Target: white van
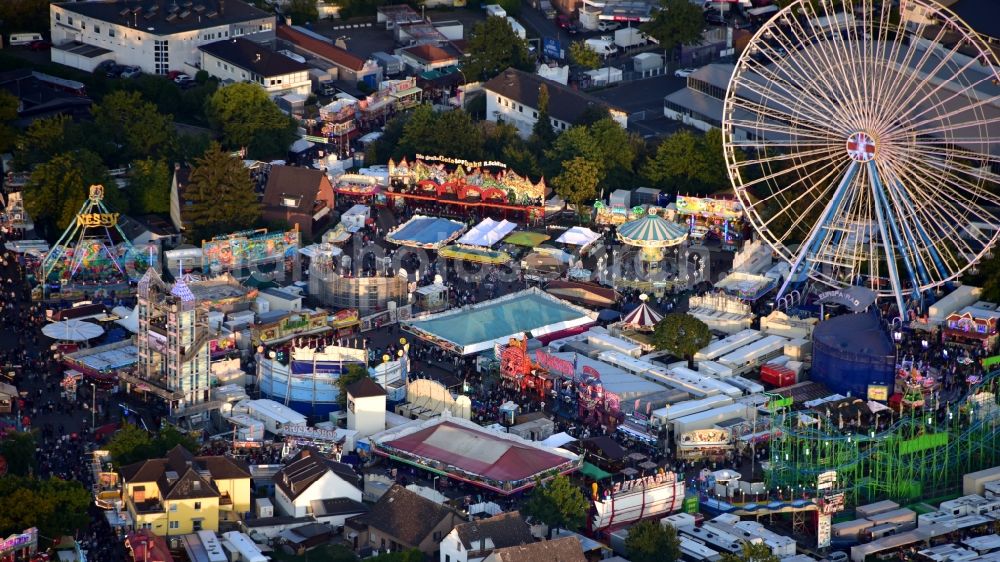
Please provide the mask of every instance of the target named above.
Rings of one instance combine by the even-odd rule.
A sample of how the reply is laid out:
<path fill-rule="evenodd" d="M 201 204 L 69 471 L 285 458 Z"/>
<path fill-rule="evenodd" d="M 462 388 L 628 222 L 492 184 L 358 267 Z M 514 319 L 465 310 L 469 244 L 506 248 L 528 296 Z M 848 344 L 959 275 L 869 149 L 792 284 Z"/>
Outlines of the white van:
<path fill-rule="evenodd" d="M 617 46 L 614 45 L 613 41 L 605 39 L 586 39 L 585 44 L 599 55 L 604 58 L 617 54 L 618 50 Z"/>
<path fill-rule="evenodd" d="M 39 33 L 10 33 L 8 44 L 11 46 L 17 46 L 28 45 L 33 42 L 43 40 L 43 36 Z"/>

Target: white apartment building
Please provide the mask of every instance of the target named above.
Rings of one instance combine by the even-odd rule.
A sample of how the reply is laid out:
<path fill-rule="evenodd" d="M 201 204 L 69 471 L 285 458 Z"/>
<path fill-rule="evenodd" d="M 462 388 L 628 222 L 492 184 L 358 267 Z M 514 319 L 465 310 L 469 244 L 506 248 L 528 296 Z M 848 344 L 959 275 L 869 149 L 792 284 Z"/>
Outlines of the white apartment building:
<path fill-rule="evenodd" d="M 272 41 L 275 35 L 275 17 L 240 0 L 88 0 L 80 2 L 63 2 L 50 4 L 50 25 L 52 41 L 51 61 L 90 72 L 103 60 L 112 60 L 121 65 L 139 66 L 144 73 L 164 75 L 174 70 L 192 74 L 199 69 L 202 60 L 198 46 L 217 41 L 248 36 L 257 42 Z"/>
<path fill-rule="evenodd" d="M 606 108 L 612 118 L 623 128 L 627 128 L 628 116 L 626 111 L 595 97 L 533 74 L 510 68 L 484 84 L 487 105 L 486 109 L 487 119 L 496 122 L 506 122 L 515 126 L 522 137 L 529 137 L 538 118 L 538 100 L 541 86 L 546 85 L 549 97 L 548 110 L 553 128 L 557 132 L 564 131 L 581 121 L 588 109 L 602 107 Z"/>
<path fill-rule="evenodd" d="M 201 68 L 224 82 L 252 82 L 262 86 L 271 96 L 276 96 L 294 93 L 308 96 L 311 92 L 311 83 L 307 65 L 278 52 L 273 51 L 270 47 L 245 38 L 234 38 L 203 45 L 199 47 L 201 54 Z"/>

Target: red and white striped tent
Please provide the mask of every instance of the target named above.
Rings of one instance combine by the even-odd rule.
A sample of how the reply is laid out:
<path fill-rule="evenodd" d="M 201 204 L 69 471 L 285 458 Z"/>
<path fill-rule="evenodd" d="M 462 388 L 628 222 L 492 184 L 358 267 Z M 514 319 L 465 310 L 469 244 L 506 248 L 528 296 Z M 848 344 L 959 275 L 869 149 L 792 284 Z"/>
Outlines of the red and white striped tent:
<path fill-rule="evenodd" d="M 639 331 L 652 331 L 662 318 L 662 315 L 651 308 L 643 298 L 643 302 L 623 319 L 623 325 Z"/>

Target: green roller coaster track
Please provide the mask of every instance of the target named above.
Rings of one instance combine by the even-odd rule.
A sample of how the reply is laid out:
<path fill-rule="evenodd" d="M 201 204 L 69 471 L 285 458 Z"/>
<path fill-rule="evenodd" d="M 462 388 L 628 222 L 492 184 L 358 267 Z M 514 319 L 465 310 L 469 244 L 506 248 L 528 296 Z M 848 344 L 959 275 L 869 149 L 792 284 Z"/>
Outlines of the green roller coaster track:
<path fill-rule="evenodd" d="M 1000 374 L 998 369 L 987 376 L 953 404 L 940 404 L 938 408 L 914 409 L 897 416 L 891 425 L 879 432 L 849 433 L 839 428 L 841 422 L 810 411 L 791 412 L 787 407 L 773 409 L 770 460 L 765 472 L 769 488 L 791 496 L 814 492 L 819 473 L 837 470 L 837 489 L 845 494 L 846 503 L 853 505 L 886 499 L 902 502 L 941 497 L 960 490 L 964 473 L 1000 465 L 1000 402 L 997 397 Z"/>

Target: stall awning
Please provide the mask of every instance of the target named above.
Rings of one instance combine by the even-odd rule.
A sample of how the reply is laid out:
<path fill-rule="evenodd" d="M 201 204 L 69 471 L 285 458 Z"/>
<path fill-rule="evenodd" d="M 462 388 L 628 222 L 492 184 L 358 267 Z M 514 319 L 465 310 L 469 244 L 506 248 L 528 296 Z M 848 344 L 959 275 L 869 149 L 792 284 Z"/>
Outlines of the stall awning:
<path fill-rule="evenodd" d="M 410 96 L 422 92 L 422 88 L 418 87 L 414 87 L 392 93 L 391 96 L 398 99 Z"/>
<path fill-rule="evenodd" d="M 541 233 L 533 232 L 525 232 L 515 232 L 506 237 L 503 241 L 509 244 L 520 246 L 533 248 L 550 239 L 549 236 Z"/>
<path fill-rule="evenodd" d="M 512 260 L 510 255 L 504 252 L 490 250 L 482 248 L 457 246 L 449 246 L 439 250 L 439 256 L 444 258 L 486 264 L 496 265 L 506 263 Z"/>
<path fill-rule="evenodd" d="M 594 480 L 598 481 L 612 477 L 612 474 L 607 472 L 596 466 L 588 462 L 584 462 L 579 472 L 584 475 Z"/>

